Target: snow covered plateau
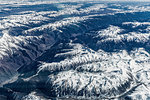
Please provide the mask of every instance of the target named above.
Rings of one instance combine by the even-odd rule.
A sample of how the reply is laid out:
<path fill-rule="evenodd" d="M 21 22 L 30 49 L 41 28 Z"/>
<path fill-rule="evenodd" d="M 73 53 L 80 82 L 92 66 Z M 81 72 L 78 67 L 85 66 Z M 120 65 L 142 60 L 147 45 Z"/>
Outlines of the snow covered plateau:
<path fill-rule="evenodd" d="M 124 0 L 126 1 L 116 0 L 111 1 L 97 0 L 0 0 L 0 100 L 150 100 L 150 2 L 147 0 L 145 2 Z"/>

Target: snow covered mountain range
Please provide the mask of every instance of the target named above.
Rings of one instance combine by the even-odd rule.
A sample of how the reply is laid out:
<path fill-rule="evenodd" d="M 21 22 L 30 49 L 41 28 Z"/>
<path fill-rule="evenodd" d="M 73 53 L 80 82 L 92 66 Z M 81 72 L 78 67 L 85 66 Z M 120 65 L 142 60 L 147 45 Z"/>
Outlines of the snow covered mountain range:
<path fill-rule="evenodd" d="M 4 1 L 0 1 L 0 100 L 53 100 L 57 99 L 62 100 L 80 99 L 99 100 L 117 99 L 118 100 L 150 100 L 150 2 L 126 2 L 116 1 L 82 0 L 35 0 L 12 0 L 14 1 L 6 0 Z"/>

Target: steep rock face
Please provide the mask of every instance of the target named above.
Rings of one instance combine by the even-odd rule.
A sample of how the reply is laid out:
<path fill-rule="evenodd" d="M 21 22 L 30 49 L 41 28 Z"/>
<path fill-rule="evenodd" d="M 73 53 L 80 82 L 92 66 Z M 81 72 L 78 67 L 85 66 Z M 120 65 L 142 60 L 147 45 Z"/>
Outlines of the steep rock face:
<path fill-rule="evenodd" d="M 136 73 L 133 72 L 138 70 L 133 69 L 131 69 L 136 67 L 132 65 L 132 63 L 136 63 L 137 64 L 134 60 L 128 53 L 124 51 L 116 54 L 116 53 L 112 54 L 106 53 L 102 51 L 96 52 L 90 49 L 84 47 L 77 44 L 75 47 L 79 48 L 77 50 L 73 48 L 73 51 L 65 52 L 66 53 L 57 54 L 57 56 L 65 56 L 67 57 L 63 61 L 51 63 L 45 63 L 40 67 L 39 68 L 38 73 L 41 74 L 47 72 L 55 74 L 50 75 L 48 80 L 46 84 L 52 85 L 52 89 L 50 89 L 54 96 L 74 96 L 89 97 L 93 97 L 106 98 L 110 97 L 111 98 L 120 97 L 129 90 L 139 85 L 135 76 L 138 73 L 134 72 Z M 77 54 L 70 57 L 69 54 L 75 54 L 73 53 Z"/>
<path fill-rule="evenodd" d="M 30 36 L 26 37 L 20 36 L 19 37 L 11 36 L 7 33 L 4 33 L 4 34 L 0 39 L 1 42 L 0 43 L 1 50 L 0 54 L 1 56 L 0 61 L 1 63 L 0 78 L 1 76 L 0 81 L 1 83 L 13 77 L 13 76 L 17 76 L 17 69 L 21 67 L 19 66 L 23 66 L 22 65 L 31 63 L 35 58 L 41 55 L 48 47 L 47 47 L 48 45 L 46 44 L 52 45 L 54 41 L 50 36 L 49 39 L 52 42 L 48 43 L 45 41 L 48 37 L 44 38 L 43 36 L 38 37 Z"/>
<path fill-rule="evenodd" d="M 97 52 L 89 48 L 77 43 L 66 43 L 61 43 L 54 46 L 50 49 L 51 52 L 48 51 L 46 52 L 38 58 L 40 62 L 39 65 L 36 60 L 37 65 L 33 66 L 33 68 L 36 67 L 33 74 L 32 70 L 32 65 L 31 63 L 30 70 L 22 72 L 22 76 L 15 82 L 5 86 L 17 92 L 22 92 L 29 93 L 35 89 L 39 89 L 45 94 L 50 97 L 63 97 L 84 98 L 99 98 L 104 99 L 123 98 L 127 95 L 134 91 L 138 87 L 145 84 L 147 79 L 141 81 L 140 77 L 146 72 L 142 72 L 147 69 L 143 68 L 144 65 L 148 65 L 147 61 L 150 58 L 146 55 L 149 54 L 143 50 L 145 49 L 139 49 L 134 51 L 130 54 L 124 50 L 116 53 L 107 53 L 102 50 L 97 51 Z M 137 58 L 145 58 L 143 63 L 139 63 Z M 53 63 L 47 59 L 43 59 L 49 57 L 53 59 Z M 28 66 L 21 69 L 22 70 L 27 70 Z M 58 52 L 54 52 L 57 48 Z M 23 85 L 25 87 L 19 87 Z M 42 83 L 44 85 L 41 87 Z"/>

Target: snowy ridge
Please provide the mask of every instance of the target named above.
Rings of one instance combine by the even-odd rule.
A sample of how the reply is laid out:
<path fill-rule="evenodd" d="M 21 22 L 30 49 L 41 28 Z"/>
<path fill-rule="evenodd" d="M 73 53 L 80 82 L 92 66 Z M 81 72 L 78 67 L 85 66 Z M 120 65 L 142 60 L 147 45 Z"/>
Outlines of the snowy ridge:
<path fill-rule="evenodd" d="M 142 80 L 137 78 L 137 75 L 142 75 L 143 71 L 138 72 L 140 71 L 138 70 L 148 70 L 142 67 L 150 63 L 147 63 L 147 62 L 149 58 L 147 58 L 145 62 L 139 64 L 137 58 L 141 59 L 142 55 L 144 58 L 148 53 L 139 48 L 139 52 L 135 51 L 134 57 L 133 55 L 129 55 L 126 51 L 122 51 L 119 53 L 107 54 L 100 50 L 99 52 L 94 52 L 93 50 L 90 54 L 91 49 L 87 51 L 80 48 L 84 46 L 79 46 L 79 44 L 77 44 L 74 48 L 78 47 L 78 49 L 71 49 L 74 50 L 67 53 L 59 54 L 56 55 L 66 56 L 66 59 L 70 54 L 70 52 L 72 52 L 73 56 L 73 57 L 64 60 L 57 63 L 45 63 L 40 67 L 39 68 L 39 72 L 38 70 L 37 75 L 48 71 L 51 73 L 60 72 L 57 74 L 50 74 L 49 79 L 46 84 L 50 84 L 51 88 L 54 88 L 51 90 L 57 97 L 68 96 L 77 96 L 77 95 L 82 98 L 90 97 L 95 98 L 99 97 L 100 98 L 108 98 L 106 97 L 115 98 L 119 98 L 130 91 L 130 89 L 140 86 L 139 81 Z M 96 54 L 98 58 L 94 58 L 94 54 Z M 83 53 L 82 56 L 79 54 L 84 51 L 84 55 Z M 139 55 L 141 57 L 136 57 L 135 55 Z M 92 61 L 90 60 L 90 56 L 92 57 Z M 140 82 L 142 83 L 142 82 L 146 83 L 144 80 Z M 84 56 L 88 54 L 88 57 Z M 76 44 L 72 44 L 70 45 L 74 45 Z M 77 56 L 78 54 L 81 56 Z M 88 63 L 86 62 L 91 61 Z M 84 57 L 84 59 L 81 58 Z M 84 62 L 83 64 L 81 63 Z"/>
<path fill-rule="evenodd" d="M 85 48 L 78 44 L 79 45 L 77 45 L 73 48 L 78 48 L 76 49 L 71 49 L 74 51 L 70 51 L 74 53 L 75 54 L 71 54 L 71 56 L 74 55 L 74 57 L 66 59 L 65 60 L 58 63 L 45 64 L 40 67 L 39 68 L 39 72 L 45 70 L 53 71 L 57 70 L 57 71 L 61 70 L 59 71 L 71 69 L 79 65 L 86 64 L 86 63 L 95 62 L 99 60 L 100 58 L 96 53 L 95 54 L 93 50 L 93 52 L 89 49 L 85 50 L 87 49 Z M 59 55 L 60 57 L 60 55 L 63 56 L 65 55 L 67 58 L 67 55 L 68 57 L 70 53 L 66 55 L 67 54 L 60 54 Z M 58 54 L 56 55 L 57 56 L 58 56 Z"/>
<path fill-rule="evenodd" d="M 10 27 L 17 27 L 26 26 L 28 24 L 36 24 L 41 23 L 44 19 L 45 21 L 49 19 L 46 17 L 44 17 L 38 14 L 34 13 L 33 14 L 29 14 L 17 15 L 12 15 L 7 17 L 3 17 L 3 20 L 0 20 L 0 30 L 12 28 Z"/>
<path fill-rule="evenodd" d="M 150 50 L 150 28 L 149 20 L 150 10 L 149 3 L 137 3 L 111 2 L 84 0 L 42 0 L 16 0 L 8 2 L 3 0 L 4 1 L 0 1 L 0 74 L 0 99 L 3 98 L 18 100 L 42 100 L 62 98 L 88 99 L 122 99 L 124 100 L 129 99 L 144 100 L 150 98 L 150 55 L 149 48 Z"/>
<path fill-rule="evenodd" d="M 43 36 L 37 37 L 30 36 L 26 37 L 20 36 L 19 37 L 11 36 L 6 32 L 0 39 L 0 46 L 1 50 L 0 54 L 1 70 L 0 69 L 1 73 L 0 75 L 1 79 L 0 82 L 2 82 L 12 77 L 17 74 L 17 69 L 24 64 L 28 64 L 37 57 L 41 55 L 42 52 L 46 49 L 47 49 L 46 42 L 42 41 Z M 49 41 L 50 39 L 52 44 L 54 40 L 50 37 L 49 36 Z M 30 42 L 33 41 L 33 43 Z"/>
<path fill-rule="evenodd" d="M 97 97 L 102 98 L 106 97 L 119 95 L 120 93 L 125 91 L 129 84 L 133 84 L 132 83 L 128 83 L 133 79 L 130 76 L 126 75 L 124 75 L 129 77 L 123 77 L 123 75 L 118 74 L 118 76 L 116 76 L 116 73 L 113 74 L 113 72 L 109 73 L 104 73 L 106 74 L 100 73 L 94 73 L 82 72 L 78 72 L 70 70 L 71 71 L 67 71 L 59 73 L 57 76 L 51 75 L 53 76 L 48 76 L 50 77 L 50 81 L 54 81 L 51 83 L 55 84 L 53 85 L 53 89 L 55 90 L 57 96 L 69 95 L 73 96 L 81 96 L 82 99 L 82 95 L 84 98 L 93 97 Z M 117 89 L 122 87 L 124 87 L 124 90 L 120 90 L 120 91 Z M 121 82 L 123 84 L 118 84 Z M 61 92 L 59 91 L 60 89 L 61 91 Z M 120 80 L 121 79 L 123 80 Z"/>
<path fill-rule="evenodd" d="M 123 29 L 118 28 L 120 27 L 112 26 L 107 27 L 109 28 L 99 31 L 97 36 L 96 37 L 101 39 L 101 38 L 103 39 L 97 42 L 99 44 L 107 42 L 114 41 L 115 43 L 120 42 L 121 42 L 128 41 L 126 42 L 134 41 L 138 43 L 145 43 L 149 41 L 150 35 L 149 33 L 143 33 L 145 34 L 138 32 L 131 32 L 123 34 L 121 34 L 123 30 Z"/>
<path fill-rule="evenodd" d="M 65 18 L 65 19 L 51 24 L 51 23 L 47 25 L 45 25 L 31 29 L 30 29 L 24 32 L 27 33 L 34 33 L 34 31 L 44 31 L 46 29 L 52 30 L 52 31 L 56 30 L 60 30 L 57 28 L 64 26 L 62 27 L 72 24 L 79 23 L 79 21 L 82 21 L 86 19 L 87 18 L 74 17 L 70 18 Z M 62 32 L 61 29 L 60 32 Z"/>
<path fill-rule="evenodd" d="M 132 27 L 134 28 L 139 26 L 146 25 L 150 25 L 150 22 L 126 22 L 122 24 L 129 25 L 134 25 Z"/>

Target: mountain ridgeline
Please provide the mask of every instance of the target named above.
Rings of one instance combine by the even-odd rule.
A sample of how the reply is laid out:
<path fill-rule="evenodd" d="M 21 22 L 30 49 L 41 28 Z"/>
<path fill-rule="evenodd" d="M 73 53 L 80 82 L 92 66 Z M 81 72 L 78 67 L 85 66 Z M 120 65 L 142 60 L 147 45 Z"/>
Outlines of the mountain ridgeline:
<path fill-rule="evenodd" d="M 150 87 L 149 83 L 150 77 L 150 36 L 150 3 L 126 2 L 113 2 L 91 1 L 46 1 L 48 0 L 40 1 L 28 1 L 30 0 L 19 1 L 15 0 L 10 2 L 0 1 L 1 5 L 0 10 L 0 81 L 0 100 L 53 100 L 58 99 L 62 100 L 79 99 L 90 99 L 95 100 L 100 99 L 105 100 L 109 99 L 128 100 L 150 100 Z"/>

